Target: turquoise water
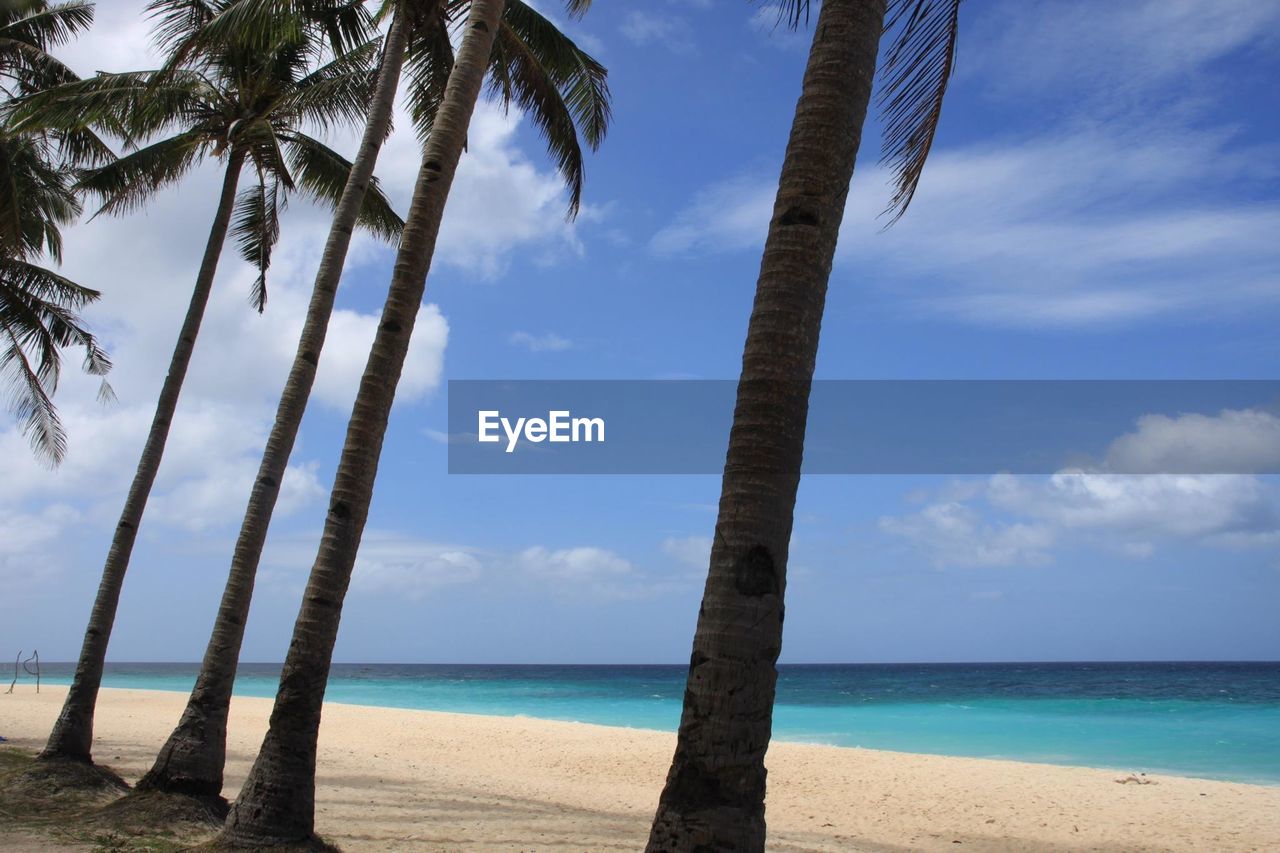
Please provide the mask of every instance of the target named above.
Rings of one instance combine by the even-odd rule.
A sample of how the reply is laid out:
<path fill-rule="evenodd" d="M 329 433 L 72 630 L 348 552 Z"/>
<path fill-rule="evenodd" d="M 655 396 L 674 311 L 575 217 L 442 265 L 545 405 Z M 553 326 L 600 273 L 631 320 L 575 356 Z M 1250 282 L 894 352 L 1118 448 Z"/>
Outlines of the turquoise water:
<path fill-rule="evenodd" d="M 962 756 L 991 757 L 1280 784 L 1280 663 L 1094 663 L 1080 664 L 813 665 L 781 667 L 773 732 L 781 740 Z M 342 664 L 334 666 L 326 698 L 332 702 L 497 715 L 516 715 L 673 731 L 678 722 L 686 668 L 677 666 L 482 666 Z M 103 684 L 114 687 L 189 691 L 197 671 L 195 664 L 110 664 Z M 279 665 L 244 664 L 235 688 L 240 695 L 272 697 L 277 685 Z M 72 667 L 64 663 L 45 666 L 47 681 L 67 683 Z"/>

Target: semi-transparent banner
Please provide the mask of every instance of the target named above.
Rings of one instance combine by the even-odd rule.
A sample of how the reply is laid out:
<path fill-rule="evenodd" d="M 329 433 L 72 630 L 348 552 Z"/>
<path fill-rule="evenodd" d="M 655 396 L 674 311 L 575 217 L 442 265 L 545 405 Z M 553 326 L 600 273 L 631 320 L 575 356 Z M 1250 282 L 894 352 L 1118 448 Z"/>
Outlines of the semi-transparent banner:
<path fill-rule="evenodd" d="M 1054 380 L 1050 381 L 960 380 L 861 381 L 829 380 L 812 382 L 803 466 L 805 474 L 1046 474 L 1069 468 L 1136 474 L 1280 474 L 1280 380 Z M 716 474 L 723 470 L 738 388 L 733 380 L 646 381 L 642 380 L 455 380 L 448 382 L 448 454 L 450 474 Z M 777 400 L 806 393 L 799 383 L 776 383 L 754 387 L 753 393 Z M 767 421 L 746 425 L 743 439 L 767 443 L 775 426 Z"/>

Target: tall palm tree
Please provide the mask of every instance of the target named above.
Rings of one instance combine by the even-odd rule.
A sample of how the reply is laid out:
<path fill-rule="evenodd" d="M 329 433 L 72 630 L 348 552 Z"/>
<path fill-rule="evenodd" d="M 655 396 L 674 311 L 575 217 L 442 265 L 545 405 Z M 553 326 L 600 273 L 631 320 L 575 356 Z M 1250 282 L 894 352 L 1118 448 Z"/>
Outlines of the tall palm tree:
<path fill-rule="evenodd" d="M 61 228 L 74 222 L 82 211 L 68 171 L 73 164 L 99 164 L 110 159 L 110 153 L 91 131 L 69 134 L 14 131 L 8 124 L 15 101 L 42 89 L 77 79 L 74 73 L 49 52 L 92 25 L 93 5 L 83 0 L 51 5 L 45 0 L 10 0 L 0 6 L 0 200 L 0 369 L 9 385 L 8 402 L 38 457 L 56 466 L 66 453 L 66 436 L 52 400 L 61 372 L 61 349 L 77 344 L 85 349 L 84 370 L 91 375 L 105 376 L 111 361 L 76 313 L 101 295 L 37 264 L 41 256 L 61 262 Z M 103 397 L 111 391 L 103 381 Z"/>
<path fill-rule="evenodd" d="M 648 851 L 764 850 L 765 753 L 769 742 L 784 613 L 785 572 L 801 466 L 809 396 L 828 281 L 886 22 L 886 0 L 823 0 L 781 173 L 748 329 L 707 581 L 698 617 L 676 750 L 651 830 Z M 890 0 L 888 27 L 897 37 L 886 58 L 881 104 L 885 108 L 886 158 L 897 177 L 897 191 L 889 212 L 898 217 L 909 203 L 931 145 L 954 56 L 958 0 Z M 794 25 L 807 15 L 807 0 L 792 0 L 783 7 Z"/>
<path fill-rule="evenodd" d="M 457 0 L 434 0 L 424 3 L 391 1 L 383 5 L 383 15 L 390 18 L 378 79 L 359 152 L 335 216 L 317 274 L 300 341 L 250 497 L 233 554 L 228 579 L 199 674 L 182 717 L 137 788 L 217 798 L 223 785 L 227 717 L 256 575 L 280 487 L 312 388 L 356 216 L 384 139 L 390 131 L 393 102 L 403 67 L 407 60 L 412 80 L 409 96 L 418 132 L 427 137 L 453 60 L 448 27 L 467 5 Z M 506 7 L 488 67 L 495 94 L 504 104 L 514 101 L 529 109 L 542 128 L 569 184 L 571 212 L 579 207 L 583 177 L 583 160 L 569 103 L 582 102 L 584 135 L 594 146 L 604 133 L 608 109 L 604 68 L 525 3 L 513 0 Z M 206 29 L 207 38 L 244 29 L 260 33 L 297 0 L 243 0 Z M 582 6 L 571 6 L 570 13 L 579 14 Z"/>
<path fill-rule="evenodd" d="M 157 191 L 176 182 L 194 166 L 210 156 L 223 164 L 223 181 L 199 273 L 141 457 L 107 557 L 72 684 L 42 758 L 91 762 L 93 714 L 120 590 L 146 502 L 154 481 L 227 234 L 234 233 L 243 257 L 260 269 L 251 300 L 261 310 L 266 300 L 266 273 L 279 231 L 279 212 L 289 193 L 298 192 L 333 205 L 338 202 L 352 165 L 302 128 L 306 124 L 361 124 L 371 85 L 370 64 L 379 46 L 372 40 L 313 69 L 317 48 L 306 27 L 266 44 L 228 41 L 209 51 L 187 51 L 182 61 L 159 71 L 101 75 L 35 95 L 21 111 L 27 121 L 55 127 L 78 127 L 87 122 L 117 128 L 130 144 L 173 131 L 172 135 L 134 150 L 114 162 L 85 173 L 78 186 L 104 201 L 100 212 L 123 213 L 139 207 Z M 149 7 L 158 20 L 158 42 L 172 52 L 184 50 L 200 27 L 233 0 L 153 0 Z M 380 192 L 371 192 L 361 207 L 361 221 L 382 237 L 394 240 L 403 225 Z M 255 178 L 237 199 L 238 183 L 247 163 Z"/>
<path fill-rule="evenodd" d="M 499 93 L 512 91 L 521 105 L 540 108 L 557 89 L 565 93 L 567 132 L 577 123 L 593 148 L 601 140 L 609 115 L 603 71 L 584 81 L 579 73 L 562 79 L 552 76 L 553 87 L 523 97 L 515 81 L 527 60 L 504 35 L 503 0 L 470 0 L 462 41 L 431 123 L 388 296 L 357 396 L 336 475 L 319 550 L 312 569 L 282 674 L 267 734 L 247 780 L 229 814 L 222 835 L 223 841 L 260 846 L 301 842 L 313 836 L 316 747 L 322 705 L 342 608 L 366 520 L 391 407 L 424 291 L 449 191 L 463 150 L 472 113 L 495 55 L 502 61 L 494 85 Z M 557 154 L 567 149 L 556 144 L 558 123 L 548 123 L 534 113 Z M 573 205 L 577 205 L 579 170 L 567 174 L 573 186 Z M 585 0 L 574 0 L 570 8 L 586 8 Z"/>

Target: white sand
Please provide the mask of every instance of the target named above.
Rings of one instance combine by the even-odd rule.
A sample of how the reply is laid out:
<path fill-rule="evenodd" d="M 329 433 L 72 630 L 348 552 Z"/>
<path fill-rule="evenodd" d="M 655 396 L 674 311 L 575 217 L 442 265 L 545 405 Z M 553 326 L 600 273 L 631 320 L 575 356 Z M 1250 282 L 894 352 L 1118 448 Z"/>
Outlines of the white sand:
<path fill-rule="evenodd" d="M 320 742 L 317 831 L 347 850 L 549 849 L 592 850 L 641 848 L 675 741 L 671 734 L 582 724 L 326 704 Z M 779 743 L 771 747 L 768 810 L 771 850 L 811 850 L 1280 850 L 1280 788 L 1151 775 L 1152 784 L 1119 784 L 1116 771 Z M 95 757 L 132 781 L 144 772 L 181 712 L 185 694 L 105 689 L 98 705 Z M 13 745 L 38 750 L 55 719 L 66 689 L 47 686 L 39 696 L 26 684 L 13 695 L 0 695 L 0 731 Z M 235 794 L 265 731 L 270 701 L 237 697 L 232 708 L 226 795 Z"/>

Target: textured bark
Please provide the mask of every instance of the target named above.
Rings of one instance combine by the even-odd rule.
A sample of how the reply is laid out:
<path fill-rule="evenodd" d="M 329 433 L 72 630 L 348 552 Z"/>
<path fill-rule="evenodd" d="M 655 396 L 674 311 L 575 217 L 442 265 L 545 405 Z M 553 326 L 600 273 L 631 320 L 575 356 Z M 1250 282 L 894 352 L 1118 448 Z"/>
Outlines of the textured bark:
<path fill-rule="evenodd" d="M 886 0 L 825 0 L 821 9 L 782 170 L 749 325 L 708 575 L 695 635 L 676 751 L 651 831 L 649 851 L 758 851 L 764 849 L 765 754 L 768 746 L 784 615 L 785 572 L 801 464 L 810 390 L 829 275 L 872 86 Z"/>
<path fill-rule="evenodd" d="M 197 681 L 178 725 L 160 751 L 150 771 L 138 782 L 138 790 L 155 789 L 201 797 L 219 796 L 222 790 L 228 712 L 257 571 L 273 512 L 313 385 L 351 238 L 384 140 L 390 130 L 394 101 L 405 56 L 406 28 L 401 15 L 396 13 L 386 38 L 382 61 L 363 138 L 334 217 L 315 282 L 298 347 L 256 477 L 233 554 L 228 579 Z"/>
<path fill-rule="evenodd" d="M 73 680 L 41 759 L 66 759 L 91 762 L 94 711 L 119 598 L 138 529 L 161 461 L 173 417 L 209 297 L 234 206 L 236 189 L 246 153 L 234 149 L 229 157 L 220 198 L 192 296 L 159 398 L 144 448 L 112 540 L 91 614 Z"/>
<path fill-rule="evenodd" d="M 367 515 L 391 407 L 422 298 L 450 186 L 465 143 L 467 129 L 484 80 L 487 63 L 504 5 L 502 0 L 473 0 L 463 37 L 438 116 L 424 152 L 387 299 L 348 426 L 319 549 L 309 580 L 284 666 L 266 737 L 247 779 L 228 816 L 221 838 L 224 843 L 259 846 L 304 842 L 313 836 L 316 747 L 323 698 L 345 597 Z"/>

